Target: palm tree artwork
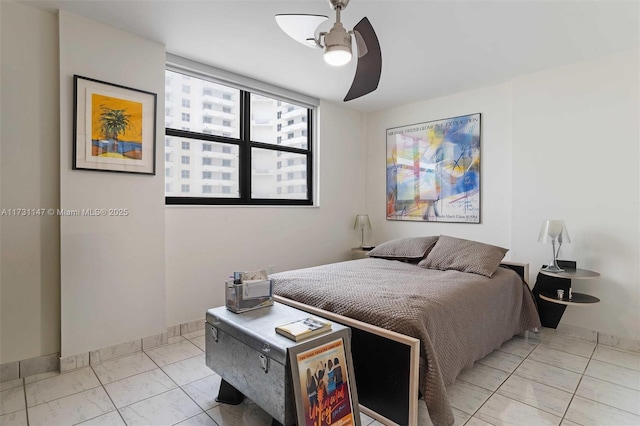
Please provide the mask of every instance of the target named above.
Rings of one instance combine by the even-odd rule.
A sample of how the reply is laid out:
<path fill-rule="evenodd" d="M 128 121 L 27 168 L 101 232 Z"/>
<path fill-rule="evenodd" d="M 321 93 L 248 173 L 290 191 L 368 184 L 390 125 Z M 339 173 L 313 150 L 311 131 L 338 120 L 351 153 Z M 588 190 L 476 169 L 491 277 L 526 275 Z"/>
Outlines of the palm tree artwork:
<path fill-rule="evenodd" d="M 117 152 L 118 138 L 120 134 L 125 132 L 130 126 L 130 121 L 131 115 L 126 114 L 126 109 L 113 109 L 101 104 L 101 116 L 100 114 L 101 130 L 106 140 L 113 140 L 113 152 Z"/>
<path fill-rule="evenodd" d="M 124 160 L 142 160 L 142 103 L 133 100 L 125 99 L 99 94 L 92 94 L 92 156 L 116 158 Z"/>

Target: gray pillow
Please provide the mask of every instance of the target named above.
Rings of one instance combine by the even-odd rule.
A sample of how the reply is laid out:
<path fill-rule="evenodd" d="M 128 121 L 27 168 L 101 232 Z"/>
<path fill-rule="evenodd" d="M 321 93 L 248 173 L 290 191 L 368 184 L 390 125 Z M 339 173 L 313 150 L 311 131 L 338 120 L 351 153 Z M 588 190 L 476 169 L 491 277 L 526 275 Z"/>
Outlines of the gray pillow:
<path fill-rule="evenodd" d="M 381 244 L 376 247 L 368 253 L 369 256 L 379 258 L 404 260 L 409 259 L 421 259 L 426 255 L 430 248 L 434 246 L 438 239 L 438 236 L 430 236 L 426 237 L 414 237 L 391 240 Z"/>
<path fill-rule="evenodd" d="M 441 270 L 457 270 L 463 272 L 473 273 L 490 277 L 494 274 L 500 263 L 508 251 L 508 249 L 473 241 L 451 237 L 441 235 L 437 242 L 426 258 L 417 264 L 425 268 Z"/>

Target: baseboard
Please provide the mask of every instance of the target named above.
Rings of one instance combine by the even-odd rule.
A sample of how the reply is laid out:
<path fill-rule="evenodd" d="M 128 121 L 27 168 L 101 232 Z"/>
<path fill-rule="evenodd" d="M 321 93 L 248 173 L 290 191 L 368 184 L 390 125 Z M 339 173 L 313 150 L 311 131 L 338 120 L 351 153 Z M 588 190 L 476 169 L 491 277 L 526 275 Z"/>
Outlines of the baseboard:
<path fill-rule="evenodd" d="M 67 372 L 90 365 L 106 361 L 110 359 L 127 355 L 144 350 L 173 343 L 181 336 L 204 330 L 205 326 L 205 319 L 188 322 L 168 327 L 167 331 L 154 335 L 83 353 L 60 358 L 60 352 L 29 359 L 0 364 L 0 382 L 6 382 L 38 374 L 54 372 Z"/>
<path fill-rule="evenodd" d="M 640 352 L 640 340 L 631 339 L 617 336 L 580 327 L 562 324 L 557 327 L 556 332 L 565 336 L 574 338 L 612 347 L 619 349 L 636 352 Z"/>

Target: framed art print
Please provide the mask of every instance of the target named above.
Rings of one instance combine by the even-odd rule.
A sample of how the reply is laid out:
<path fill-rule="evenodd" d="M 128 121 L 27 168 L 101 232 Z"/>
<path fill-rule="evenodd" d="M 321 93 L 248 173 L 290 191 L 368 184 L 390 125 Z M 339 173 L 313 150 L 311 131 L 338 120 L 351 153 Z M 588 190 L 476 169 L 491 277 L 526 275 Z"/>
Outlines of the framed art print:
<path fill-rule="evenodd" d="M 101 81 L 85 77 L 74 75 L 74 114 L 73 169 L 146 174 L 155 175 L 155 143 L 157 94 Z"/>
<path fill-rule="evenodd" d="M 480 113 L 387 129 L 386 134 L 386 216 L 387 220 L 469 223 L 480 223 L 480 151 L 481 117 Z"/>
<path fill-rule="evenodd" d="M 292 367 L 293 386 L 297 412 L 298 426 L 360 426 L 358 403 L 350 351 L 343 338 L 336 338 L 313 346 L 305 345 L 298 345 L 289 349 L 289 354 Z M 310 345 L 315 344 L 311 340 Z"/>

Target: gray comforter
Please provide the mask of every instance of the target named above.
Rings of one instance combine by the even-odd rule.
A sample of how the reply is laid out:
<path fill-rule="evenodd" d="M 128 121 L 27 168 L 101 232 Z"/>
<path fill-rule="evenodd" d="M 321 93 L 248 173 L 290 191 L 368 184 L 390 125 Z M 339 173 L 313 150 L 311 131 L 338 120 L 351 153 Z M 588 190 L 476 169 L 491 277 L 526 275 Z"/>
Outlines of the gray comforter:
<path fill-rule="evenodd" d="M 499 267 L 492 278 L 462 272 L 429 270 L 408 263 L 370 258 L 272 274 L 275 294 L 316 307 L 420 339 L 421 347 L 419 386 L 427 405 L 434 426 L 454 424 L 454 418 L 447 396 L 445 386 L 454 382 L 459 372 L 491 352 L 513 336 L 541 325 L 536 308 L 529 291 L 516 273 Z"/>

